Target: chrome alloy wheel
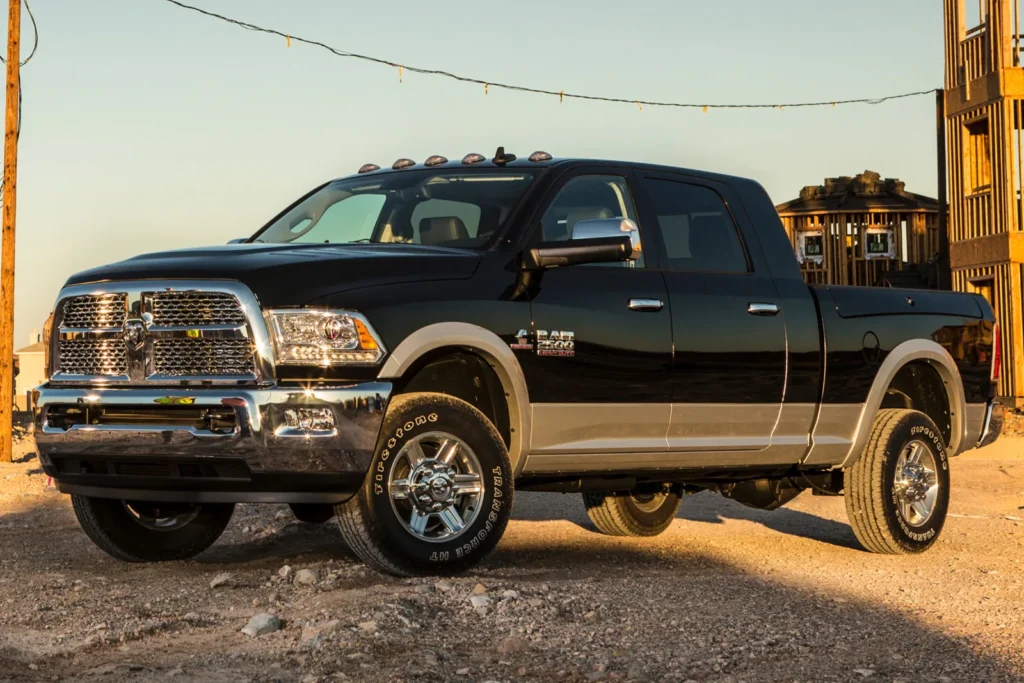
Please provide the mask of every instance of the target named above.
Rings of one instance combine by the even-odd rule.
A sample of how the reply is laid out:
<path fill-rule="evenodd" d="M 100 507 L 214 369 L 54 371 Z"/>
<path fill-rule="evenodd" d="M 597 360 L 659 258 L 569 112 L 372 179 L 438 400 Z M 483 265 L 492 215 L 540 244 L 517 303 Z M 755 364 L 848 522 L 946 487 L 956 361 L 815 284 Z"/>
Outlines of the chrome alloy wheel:
<path fill-rule="evenodd" d="M 389 477 L 388 488 L 393 509 L 407 531 L 419 539 L 430 542 L 449 541 L 463 533 L 476 519 L 480 512 L 484 496 L 482 469 L 477 457 L 471 448 L 459 438 L 444 432 L 429 432 L 417 436 L 406 443 L 399 452 Z"/>
<path fill-rule="evenodd" d="M 130 501 L 122 501 L 122 505 L 134 521 L 145 528 L 158 531 L 170 531 L 186 526 L 196 518 L 201 510 L 201 506 L 196 504 L 168 503 L 153 503 Z"/>
<path fill-rule="evenodd" d="M 936 461 L 930 449 L 921 440 L 914 440 L 907 444 L 901 452 L 897 462 L 893 487 L 894 496 L 904 520 L 911 527 L 920 527 L 927 523 L 933 514 L 939 490 Z"/>

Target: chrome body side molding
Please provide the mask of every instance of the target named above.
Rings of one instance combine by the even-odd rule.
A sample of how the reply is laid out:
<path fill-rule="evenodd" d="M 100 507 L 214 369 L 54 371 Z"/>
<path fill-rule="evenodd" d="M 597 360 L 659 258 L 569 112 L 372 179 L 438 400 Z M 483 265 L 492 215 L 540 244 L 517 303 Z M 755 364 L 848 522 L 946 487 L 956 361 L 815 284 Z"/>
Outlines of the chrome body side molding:
<path fill-rule="evenodd" d="M 378 374 L 378 379 L 387 380 L 401 377 L 418 360 L 425 354 L 442 347 L 454 347 L 467 348 L 479 354 L 489 363 L 496 373 L 508 400 L 509 408 L 510 440 L 509 454 L 514 474 L 519 476 L 526 461 L 526 455 L 531 439 L 531 415 L 528 390 L 524 374 L 509 345 L 492 332 L 480 326 L 458 322 L 444 322 L 426 326 L 409 335 L 393 350 Z"/>

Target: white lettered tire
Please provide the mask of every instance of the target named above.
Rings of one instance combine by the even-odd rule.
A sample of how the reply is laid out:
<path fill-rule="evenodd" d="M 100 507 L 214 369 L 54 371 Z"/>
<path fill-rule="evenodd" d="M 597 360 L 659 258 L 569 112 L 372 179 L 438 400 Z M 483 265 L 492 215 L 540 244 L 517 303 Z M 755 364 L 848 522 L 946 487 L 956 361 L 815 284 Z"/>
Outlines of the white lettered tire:
<path fill-rule="evenodd" d="M 373 461 L 362 489 L 351 499 L 336 507 L 342 535 L 357 557 L 378 570 L 402 576 L 457 573 L 466 570 L 484 558 L 500 540 L 510 516 L 513 499 L 513 477 L 506 447 L 494 425 L 480 411 L 465 401 L 438 393 L 418 393 L 395 396 L 388 408 Z"/>
<path fill-rule="evenodd" d="M 947 515 L 950 492 L 950 480 L 948 456 L 940 431 L 928 416 L 918 411 L 902 409 L 882 409 L 876 416 L 867 446 L 859 460 L 845 471 L 845 497 L 849 521 L 857 538 L 865 549 L 875 553 L 892 554 L 920 553 L 931 547 L 939 537 Z"/>

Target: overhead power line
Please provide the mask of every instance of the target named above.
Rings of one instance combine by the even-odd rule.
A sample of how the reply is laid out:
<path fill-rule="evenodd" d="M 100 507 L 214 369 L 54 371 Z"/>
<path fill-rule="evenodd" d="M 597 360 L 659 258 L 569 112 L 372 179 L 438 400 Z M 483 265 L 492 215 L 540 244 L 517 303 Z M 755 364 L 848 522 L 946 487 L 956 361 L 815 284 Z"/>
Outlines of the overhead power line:
<path fill-rule="evenodd" d="M 38 47 L 39 39 L 39 35 L 38 30 L 34 16 L 31 11 L 28 0 L 23 0 L 23 3 L 30 19 L 34 37 L 32 50 L 31 50 L 29 56 L 20 62 L 20 66 L 23 66 L 29 62 L 34 56 Z M 0 63 L 6 64 L 6 60 L 0 55 Z"/>
<path fill-rule="evenodd" d="M 413 66 L 384 58 L 357 53 L 334 47 L 319 41 L 304 38 L 285 32 L 260 26 L 226 16 L 176 0 L 165 0 L 173 5 L 253 31 L 277 36 L 285 39 L 288 46 L 293 42 L 303 43 L 324 49 L 336 56 L 369 62 L 397 69 L 401 81 L 404 72 L 443 77 L 460 82 L 476 84 L 484 87 L 485 94 L 492 88 L 558 97 L 559 101 L 570 99 L 628 104 L 636 106 L 642 110 L 642 106 L 699 109 L 706 113 L 709 109 L 775 109 L 821 107 L 856 104 L 876 105 L 895 100 L 934 94 L 935 88 L 874 98 L 859 98 L 808 102 L 752 103 L 743 104 L 713 103 L 702 104 L 679 102 L 646 100 L 624 97 L 613 97 L 574 93 L 498 82 L 461 75 L 446 71 Z"/>

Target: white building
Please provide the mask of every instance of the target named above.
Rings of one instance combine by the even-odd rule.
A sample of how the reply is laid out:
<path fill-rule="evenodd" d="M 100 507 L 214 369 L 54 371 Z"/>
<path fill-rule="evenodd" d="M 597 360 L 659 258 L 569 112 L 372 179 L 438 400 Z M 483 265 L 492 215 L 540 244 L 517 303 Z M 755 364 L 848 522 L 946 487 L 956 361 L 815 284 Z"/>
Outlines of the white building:
<path fill-rule="evenodd" d="M 20 410 L 26 410 L 31 406 L 27 393 L 46 381 L 45 354 L 44 345 L 37 330 L 33 330 L 30 336 L 30 345 L 16 351 L 15 355 L 19 362 L 20 371 L 15 380 L 15 405 Z"/>

